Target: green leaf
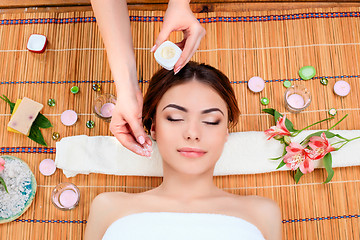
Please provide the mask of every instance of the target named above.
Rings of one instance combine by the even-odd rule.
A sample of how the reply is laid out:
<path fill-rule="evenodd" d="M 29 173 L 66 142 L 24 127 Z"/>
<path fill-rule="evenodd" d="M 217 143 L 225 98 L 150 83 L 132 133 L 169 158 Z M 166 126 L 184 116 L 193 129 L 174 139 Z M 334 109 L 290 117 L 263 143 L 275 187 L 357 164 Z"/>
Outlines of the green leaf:
<path fill-rule="evenodd" d="M 282 118 L 282 114 L 281 114 L 275 110 L 274 115 L 274 119 L 276 123 L 278 121 L 281 116 Z"/>
<path fill-rule="evenodd" d="M 15 103 L 11 102 L 3 93 L 2 97 L 0 97 L 0 98 L 6 102 L 10 105 L 10 112 L 12 115 L 13 110 L 15 106 Z"/>
<path fill-rule="evenodd" d="M 324 132 L 326 137 L 329 138 L 338 137 L 345 140 L 349 140 L 345 138 L 344 138 L 338 134 L 335 134 L 331 132 L 327 131 L 319 131 L 317 132 L 316 132 L 307 136 L 301 143 L 301 144 L 306 143 L 310 140 L 311 137 L 316 136 L 322 136 L 320 135 Z"/>
<path fill-rule="evenodd" d="M 279 117 L 283 116 L 283 115 L 274 109 L 270 108 L 266 109 L 262 109 L 262 111 L 271 115 L 274 116 L 275 123 L 277 121 Z M 294 129 L 293 124 L 289 119 L 286 119 L 285 121 L 285 125 L 287 129 L 291 132 L 295 132 L 298 130 Z"/>
<path fill-rule="evenodd" d="M 47 145 L 39 128 L 35 126 L 32 126 L 30 130 L 29 136 L 28 137 L 32 140 L 40 144 L 40 145 L 47 146 Z"/>
<path fill-rule="evenodd" d="M 28 137 L 32 140 L 44 146 L 48 146 L 47 145 L 41 132 L 39 128 L 48 128 L 53 127 L 51 123 L 43 114 L 39 113 L 37 116 L 30 129 L 30 132 Z M 15 106 L 15 103 L 11 102 L 5 95 L 2 95 L 1 99 L 8 103 L 10 105 L 10 109 L 11 115 Z"/>
<path fill-rule="evenodd" d="M 303 174 L 300 170 L 299 168 L 298 168 L 294 176 L 295 182 L 298 183 L 300 179 L 303 175 Z"/>
<path fill-rule="evenodd" d="M 262 111 L 269 114 L 273 116 L 275 115 L 275 110 L 271 108 L 266 108 L 268 109 L 262 109 Z"/>
<path fill-rule="evenodd" d="M 1 176 L 0 179 L 1 186 L 2 184 L 3 186 L 4 187 L 6 192 L 8 193 L 8 192 L 5 182 Z"/>
<path fill-rule="evenodd" d="M 35 126 L 41 128 L 48 128 L 53 127 L 51 123 L 43 114 L 39 113 L 36 118 L 32 126 Z"/>
<path fill-rule="evenodd" d="M 286 118 L 285 123 L 286 128 L 291 132 L 294 132 L 298 130 L 294 129 L 293 124 L 288 118 Z M 282 117 L 283 115 L 275 110 L 274 116 L 276 120 L 277 121 L 279 117 Z"/>
<path fill-rule="evenodd" d="M 275 158 L 270 158 L 270 160 L 278 160 L 285 156 L 287 152 L 286 149 L 287 145 L 285 143 L 283 152 L 282 156 Z M 284 165 L 280 166 L 279 164 L 278 168 L 279 168 L 285 165 L 285 162 Z"/>
<path fill-rule="evenodd" d="M 325 168 L 328 174 L 328 175 L 324 183 L 326 183 L 330 182 L 334 175 L 334 170 L 332 168 L 332 157 L 331 153 L 327 153 L 324 157 L 323 159 Z"/>
<path fill-rule="evenodd" d="M 290 120 L 286 118 L 285 123 L 286 128 L 291 132 L 295 132 L 298 130 L 294 129 L 293 124 Z"/>
<path fill-rule="evenodd" d="M 287 164 L 282 160 L 276 169 L 278 169 L 284 166 L 285 165 Z"/>

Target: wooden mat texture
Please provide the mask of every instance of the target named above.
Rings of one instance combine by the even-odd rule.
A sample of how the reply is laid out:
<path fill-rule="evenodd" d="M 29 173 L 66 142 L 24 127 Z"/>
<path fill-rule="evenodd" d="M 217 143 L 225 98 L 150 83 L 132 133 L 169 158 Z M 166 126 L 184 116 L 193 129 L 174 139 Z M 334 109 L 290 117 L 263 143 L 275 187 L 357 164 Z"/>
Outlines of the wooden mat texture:
<path fill-rule="evenodd" d="M 0 226 L 0 239 L 82 239 L 91 202 L 97 194 L 107 191 L 141 192 L 159 186 L 162 178 L 148 177 L 110 176 L 98 174 L 82 175 L 67 179 L 59 169 L 50 177 L 42 176 L 38 169 L 39 162 L 46 158 L 55 159 L 55 141 L 51 139 L 52 132 L 59 132 L 61 137 L 85 134 L 92 136 L 99 135 L 111 135 L 108 124 L 95 117 L 92 110 L 93 100 L 103 93 L 116 93 L 100 34 L 92 12 L 71 12 L 65 13 L 0 14 L 0 94 L 4 94 L 14 101 L 18 98 L 28 97 L 44 104 L 42 112 L 53 124 L 54 128 L 42 130 L 49 147 L 42 147 L 23 136 L 7 132 L 6 126 L 10 118 L 8 105 L 0 101 L 0 136 L 1 155 L 11 155 L 23 159 L 34 173 L 38 184 L 35 200 L 30 207 L 18 220 Z M 238 125 L 231 131 L 263 131 L 274 124 L 273 119 L 261 112 L 260 98 L 267 97 L 271 100 L 268 106 L 286 113 L 283 101 L 284 88 L 283 81 L 288 80 L 305 85 L 312 93 L 312 103 L 303 113 L 287 115 L 298 129 L 329 116 L 327 110 L 335 107 L 339 112 L 333 121 L 316 126 L 312 129 L 325 129 L 348 113 L 349 117 L 335 129 L 360 129 L 360 12 L 359 8 L 334 8 L 288 11 L 230 13 L 209 13 L 195 14 L 208 32 L 192 60 L 206 63 L 218 68 L 228 76 L 235 90 L 242 115 Z M 359 239 L 360 193 L 360 167 L 337 168 L 332 183 L 322 185 L 327 173 L 323 170 L 317 170 L 301 179 L 300 184 L 295 184 L 290 172 L 277 172 L 264 174 L 215 177 L 214 181 L 221 188 L 235 194 L 250 195 L 254 194 L 274 199 L 281 206 L 283 222 L 283 239 Z M 141 89 L 146 90 L 149 78 L 160 68 L 149 51 L 159 33 L 164 12 L 130 11 L 131 23 Z M 74 210 L 65 212 L 58 210 L 52 205 L 50 198 L 53 187 L 61 182 L 71 182 L 77 185 L 81 192 L 80 205 Z M 26 51 L 27 40 L 33 32 L 48 36 L 48 47 L 42 55 Z M 60 114 L 66 109 L 74 109 L 79 115 L 78 123 L 71 127 L 66 127 L 60 123 Z M 256 94 L 248 90 L 246 81 L 253 76 L 260 76 L 267 81 L 264 91 Z M 345 80 L 351 84 L 351 93 L 343 98 L 336 96 L 331 89 L 337 80 Z M 316 77 L 308 81 L 300 81 L 298 74 L 299 67 L 313 65 L 317 71 Z M 93 83 L 100 83 L 103 88 L 101 93 L 90 90 Z M 85 124 L 87 120 L 95 120 L 95 127 L 89 130 Z M 56 99 L 56 107 L 49 107 L 46 103 L 49 98 Z M 75 95 L 69 92 L 73 85 L 79 86 L 80 92 Z M 182 34 L 172 34 L 169 40 L 176 41 L 181 39 Z M 329 81 L 328 87 L 320 84 L 320 77 L 326 77 Z M 239 156 L 239 161 L 246 161 Z"/>

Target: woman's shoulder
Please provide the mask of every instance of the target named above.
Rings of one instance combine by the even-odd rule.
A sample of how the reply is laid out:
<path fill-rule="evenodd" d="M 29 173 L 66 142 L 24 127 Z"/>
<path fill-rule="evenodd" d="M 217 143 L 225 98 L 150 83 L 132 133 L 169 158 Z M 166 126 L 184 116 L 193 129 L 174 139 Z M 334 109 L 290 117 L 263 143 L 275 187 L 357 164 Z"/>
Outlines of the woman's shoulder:
<path fill-rule="evenodd" d="M 102 206 L 104 204 L 109 204 L 113 202 L 124 201 L 132 197 L 133 194 L 129 193 L 121 192 L 106 192 L 98 194 L 94 199 L 93 198 L 92 205 L 98 205 Z"/>
<path fill-rule="evenodd" d="M 91 204 L 90 211 L 87 221 L 87 225 L 85 233 L 85 239 L 101 239 L 107 228 L 115 221 L 123 216 L 127 215 L 127 211 L 131 208 L 131 197 L 132 199 L 134 194 L 132 194 L 121 192 L 106 192 L 98 195 L 94 198 Z"/>
<path fill-rule="evenodd" d="M 281 239 L 281 229 L 282 223 L 281 212 L 279 207 L 277 203 L 271 199 L 259 196 L 252 195 L 248 196 L 243 196 L 243 200 L 251 213 L 257 224 L 257 225 L 263 233 L 266 239 Z"/>

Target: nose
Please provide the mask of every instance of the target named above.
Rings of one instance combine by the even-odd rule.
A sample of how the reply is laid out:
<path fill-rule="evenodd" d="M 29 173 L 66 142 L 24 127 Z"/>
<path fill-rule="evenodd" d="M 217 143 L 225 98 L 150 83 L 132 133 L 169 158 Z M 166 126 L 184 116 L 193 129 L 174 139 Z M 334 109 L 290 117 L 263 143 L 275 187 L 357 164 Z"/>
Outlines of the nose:
<path fill-rule="evenodd" d="M 193 121 L 186 124 L 184 131 L 184 138 L 189 141 L 200 141 L 201 135 L 201 127 L 200 125 L 195 122 L 197 121 Z"/>

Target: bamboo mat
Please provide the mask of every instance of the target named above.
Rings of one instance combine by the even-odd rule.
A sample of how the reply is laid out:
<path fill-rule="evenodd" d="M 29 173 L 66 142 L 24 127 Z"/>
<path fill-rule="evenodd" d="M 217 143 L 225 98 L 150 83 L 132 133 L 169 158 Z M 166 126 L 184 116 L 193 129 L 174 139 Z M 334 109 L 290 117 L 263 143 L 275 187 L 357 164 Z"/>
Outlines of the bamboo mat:
<path fill-rule="evenodd" d="M 0 15 L 0 94 L 6 94 L 12 101 L 26 96 L 44 104 L 43 112 L 55 126 L 42 131 L 49 146 L 44 148 L 22 136 L 7 132 L 6 127 L 10 117 L 9 106 L 0 100 L 0 137 L 1 155 L 13 155 L 26 161 L 34 173 L 38 184 L 35 200 L 27 211 L 16 221 L 0 226 L 0 239 L 61 239 L 82 239 L 91 201 L 98 194 L 107 191 L 141 192 L 159 186 L 161 178 L 147 177 L 109 176 L 97 174 L 81 175 L 67 180 L 59 169 L 52 177 L 42 176 L 38 170 L 39 162 L 46 158 L 55 159 L 55 141 L 51 139 L 52 132 L 59 132 L 61 137 L 83 134 L 92 135 L 110 135 L 109 125 L 95 117 L 92 112 L 92 102 L 100 93 L 91 90 L 92 83 L 101 83 L 103 93 L 115 93 L 115 89 L 101 38 L 92 12 L 74 12 L 70 13 L 29 13 Z M 283 81 L 287 79 L 297 83 L 300 81 L 297 72 L 301 66 L 311 65 L 317 69 L 317 75 L 313 80 L 301 81 L 312 93 L 312 103 L 303 113 L 287 115 L 298 129 L 328 116 L 328 108 L 337 108 L 338 114 L 332 122 L 319 125 L 316 129 L 324 129 L 349 112 L 349 117 L 336 129 L 360 129 L 360 72 L 359 68 L 360 54 L 360 8 L 335 8 L 289 11 L 196 14 L 207 33 L 192 60 L 210 64 L 224 72 L 231 80 L 237 96 L 241 113 L 239 124 L 231 131 L 262 131 L 274 124 L 269 116 L 261 113 L 260 97 L 267 97 L 271 100 L 268 106 L 285 113 L 283 101 Z M 254 194 L 274 199 L 280 206 L 282 211 L 284 239 L 359 239 L 360 193 L 360 167 L 335 168 L 335 176 L 330 184 L 321 184 L 327 173 L 321 169 L 301 178 L 300 184 L 295 184 L 290 172 L 277 172 L 264 174 L 215 177 L 214 181 L 219 187 L 236 194 L 250 195 Z M 141 89 L 146 90 L 147 82 L 159 67 L 149 51 L 160 29 L 163 12 L 130 11 L 131 23 Z M 80 205 L 74 210 L 65 212 L 55 209 L 50 200 L 51 191 L 56 184 L 67 181 L 77 184 L 81 192 Z M 33 33 L 45 34 L 48 38 L 47 50 L 42 54 L 29 53 L 26 49 L 27 38 Z M 79 113 L 79 119 L 75 126 L 65 128 L 60 121 L 60 114 L 66 109 L 72 109 Z M 267 81 L 264 91 L 255 95 L 247 89 L 247 80 L 253 76 L 260 76 Z M 352 88 L 350 95 L 344 98 L 337 97 L 332 90 L 334 83 L 340 79 L 348 81 Z M 78 85 L 81 91 L 76 95 L 70 94 L 70 87 Z M 87 120 L 95 120 L 95 128 L 89 130 L 85 125 Z M 56 107 L 49 107 L 46 103 L 49 98 L 56 99 Z M 320 85 L 320 77 L 328 77 L 328 86 Z M 181 39 L 181 34 L 172 34 L 170 40 L 175 41 Z"/>

